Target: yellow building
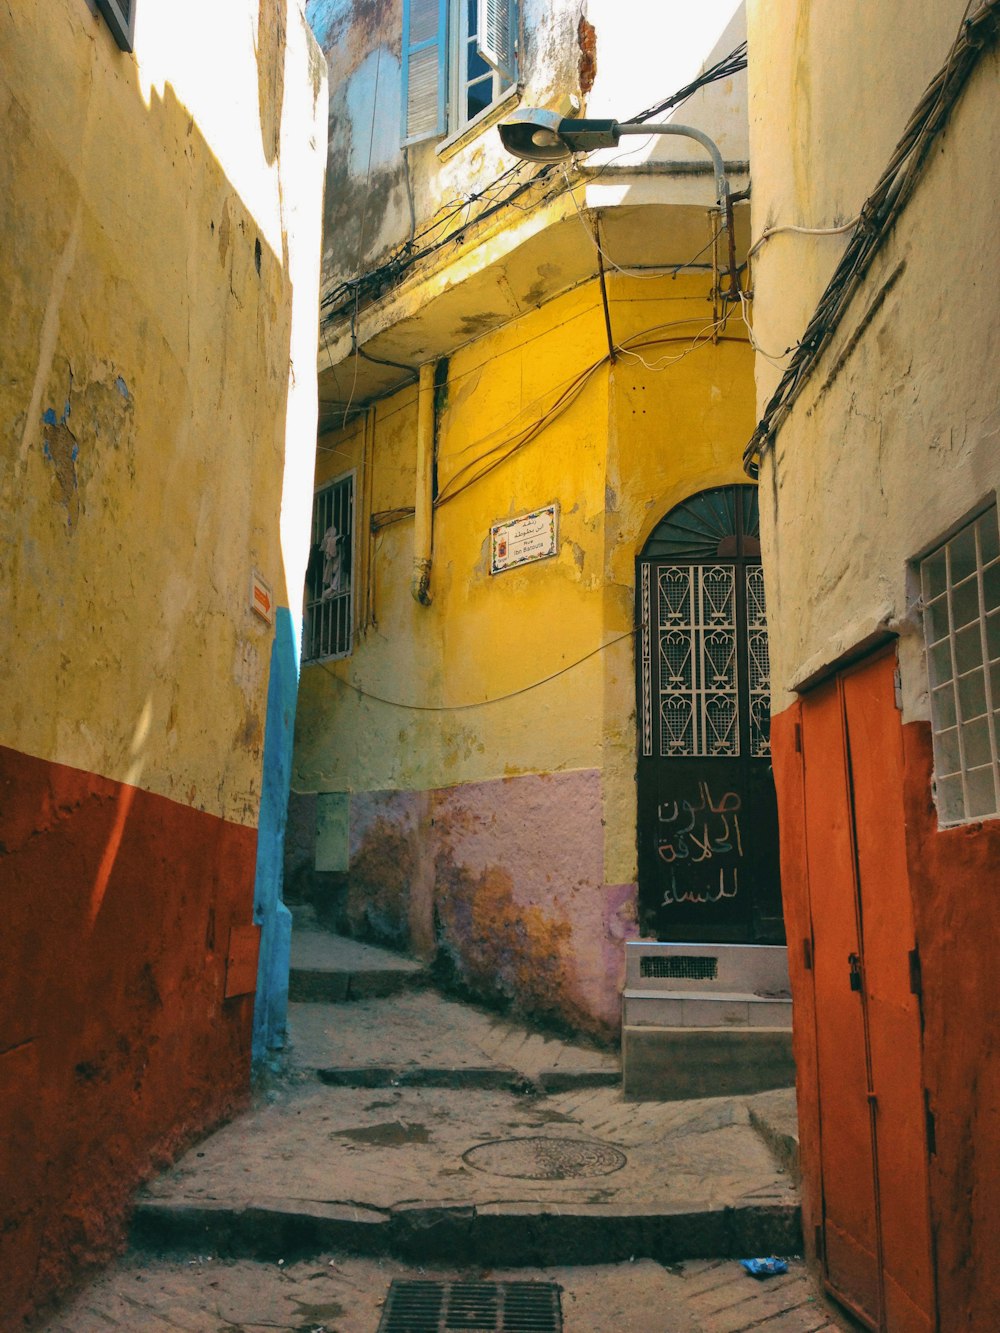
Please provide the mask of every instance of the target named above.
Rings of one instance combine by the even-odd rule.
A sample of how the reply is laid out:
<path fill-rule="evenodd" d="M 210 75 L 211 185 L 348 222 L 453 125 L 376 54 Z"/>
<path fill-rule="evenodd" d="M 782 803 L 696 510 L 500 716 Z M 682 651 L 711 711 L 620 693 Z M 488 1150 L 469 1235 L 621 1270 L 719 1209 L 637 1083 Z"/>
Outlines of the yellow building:
<path fill-rule="evenodd" d="M 4 921 L 0 951 L 0 1327 L 22 1327 L 22 1317 L 119 1245 L 132 1190 L 157 1164 L 248 1096 L 259 934 L 263 931 L 258 1047 L 281 1040 L 281 992 L 271 984 L 289 919 L 278 900 L 280 839 L 294 700 L 299 610 L 315 444 L 315 349 L 326 99 L 324 62 L 297 5 L 275 0 L 208 6 L 188 0 L 58 0 L 42 6 L 18 2 L 0 9 L 3 377 L 0 386 L 1 671 L 5 685 L 0 730 L 0 873 Z"/>
<path fill-rule="evenodd" d="M 316 2 L 308 10 L 330 62 L 331 122 L 320 365 L 321 430 L 293 780 L 289 885 L 338 926 L 433 957 L 442 978 L 471 993 L 604 1038 L 617 1035 L 628 939 L 779 944 L 782 937 L 766 742 L 766 649 L 757 557 L 755 491 L 741 471 L 741 442 L 753 417 L 752 355 L 739 292 L 747 206 L 721 207 L 709 152 L 684 134 L 638 138 L 572 163 L 520 163 L 503 149 L 494 124 L 531 105 L 694 126 L 719 144 L 733 196 L 748 184 L 740 6 L 712 3 L 668 43 L 650 34 L 658 63 L 599 5 L 582 22 L 568 6 L 510 8 L 519 43 L 508 71 L 490 71 L 473 33 L 438 33 L 440 94 L 423 121 L 405 74 L 431 42 L 416 40 L 414 3 L 372 35 L 340 5 Z M 723 599 L 700 620 L 659 591 L 672 576 L 706 609 L 710 583 Z M 663 810 L 671 800 L 693 820 L 671 845 Z M 668 641 L 679 616 L 689 655 L 668 670 Z M 668 97 L 710 70 L 702 86 Z"/>

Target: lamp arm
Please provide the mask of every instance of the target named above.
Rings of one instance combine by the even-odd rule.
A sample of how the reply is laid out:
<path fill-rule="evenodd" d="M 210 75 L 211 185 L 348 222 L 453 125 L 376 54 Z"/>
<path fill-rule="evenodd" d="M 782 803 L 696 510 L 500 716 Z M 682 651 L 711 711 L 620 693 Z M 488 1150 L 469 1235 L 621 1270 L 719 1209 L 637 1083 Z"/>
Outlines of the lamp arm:
<path fill-rule="evenodd" d="M 669 124 L 617 124 L 617 132 L 621 135 L 678 135 L 690 138 L 701 144 L 711 156 L 716 178 L 717 201 L 724 206 L 728 193 L 728 185 L 726 180 L 724 163 L 718 146 L 708 135 L 693 127 L 673 123 Z"/>

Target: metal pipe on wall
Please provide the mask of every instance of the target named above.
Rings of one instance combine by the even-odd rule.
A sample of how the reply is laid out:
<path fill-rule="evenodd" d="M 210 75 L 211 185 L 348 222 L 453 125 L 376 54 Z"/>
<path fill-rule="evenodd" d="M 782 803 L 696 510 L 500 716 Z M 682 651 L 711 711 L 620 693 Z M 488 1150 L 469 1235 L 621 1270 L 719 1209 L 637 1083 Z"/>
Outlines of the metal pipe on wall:
<path fill-rule="evenodd" d="M 411 584 L 411 594 L 420 605 L 429 606 L 432 600 L 430 590 L 433 538 L 433 492 L 435 367 L 432 361 L 420 366 L 419 377 L 416 450 L 416 492 L 415 496 L 413 573 Z"/>

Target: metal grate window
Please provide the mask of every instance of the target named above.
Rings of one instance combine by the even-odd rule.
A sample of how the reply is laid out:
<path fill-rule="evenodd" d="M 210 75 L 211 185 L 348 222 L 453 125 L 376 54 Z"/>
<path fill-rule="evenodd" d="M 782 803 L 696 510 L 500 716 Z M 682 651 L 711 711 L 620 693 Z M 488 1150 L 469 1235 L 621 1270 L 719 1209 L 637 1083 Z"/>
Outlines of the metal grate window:
<path fill-rule="evenodd" d="M 508 1282 L 412 1281 L 395 1279 L 390 1286 L 378 1333 L 482 1333 L 561 1333 L 562 1325 L 559 1285 L 543 1282 Z"/>
<path fill-rule="evenodd" d="M 746 569 L 747 645 L 750 745 L 751 754 L 756 757 L 770 755 L 770 669 L 763 570 L 760 565 L 748 565 Z"/>
<path fill-rule="evenodd" d="M 660 752 L 661 756 L 739 755 L 736 617 L 734 567 L 730 565 L 661 566 L 658 575 L 658 613 Z"/>
<path fill-rule="evenodd" d="M 947 825 L 1000 815 L 1000 532 L 994 505 L 920 562 L 920 570 L 932 718 L 936 799 L 940 824 Z"/>
<path fill-rule="evenodd" d="M 303 659 L 309 661 L 345 656 L 351 652 L 353 623 L 354 509 L 354 476 L 353 472 L 322 488 L 314 496 L 312 527 L 312 548 L 306 581 Z"/>
<path fill-rule="evenodd" d="M 699 956 L 673 955 L 668 957 L 654 956 L 645 956 L 640 958 L 640 976 L 647 978 L 664 978 L 709 980 L 718 978 L 718 961 L 716 957 Z"/>

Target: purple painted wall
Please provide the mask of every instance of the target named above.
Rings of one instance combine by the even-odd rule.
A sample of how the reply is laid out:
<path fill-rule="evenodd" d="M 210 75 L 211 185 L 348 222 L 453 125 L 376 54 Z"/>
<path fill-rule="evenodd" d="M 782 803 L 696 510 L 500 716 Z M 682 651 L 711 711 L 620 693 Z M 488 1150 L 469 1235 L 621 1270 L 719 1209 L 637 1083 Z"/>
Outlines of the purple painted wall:
<path fill-rule="evenodd" d="M 474 995 L 516 1011 L 609 1040 L 617 1039 L 625 940 L 636 937 L 634 884 L 604 884 L 601 773 L 596 769 L 544 775 L 528 775 L 425 792 L 369 792 L 351 796 L 350 863 L 341 915 L 350 930 L 436 959 L 447 979 Z"/>

